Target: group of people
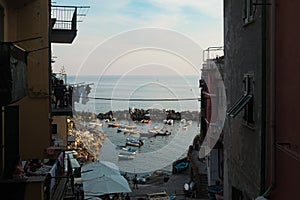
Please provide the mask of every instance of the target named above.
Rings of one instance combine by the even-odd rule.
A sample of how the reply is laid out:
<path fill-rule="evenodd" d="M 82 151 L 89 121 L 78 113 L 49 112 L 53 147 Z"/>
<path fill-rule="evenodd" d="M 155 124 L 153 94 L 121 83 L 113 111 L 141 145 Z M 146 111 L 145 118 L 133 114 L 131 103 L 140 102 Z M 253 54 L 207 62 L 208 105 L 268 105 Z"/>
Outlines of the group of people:
<path fill-rule="evenodd" d="M 71 105 L 72 88 L 68 86 L 68 87 L 65 85 L 63 80 L 61 79 L 55 79 L 53 83 L 53 89 L 54 99 L 53 99 L 55 106 L 55 108 L 59 107 L 60 108 L 67 107 L 70 103 Z"/>

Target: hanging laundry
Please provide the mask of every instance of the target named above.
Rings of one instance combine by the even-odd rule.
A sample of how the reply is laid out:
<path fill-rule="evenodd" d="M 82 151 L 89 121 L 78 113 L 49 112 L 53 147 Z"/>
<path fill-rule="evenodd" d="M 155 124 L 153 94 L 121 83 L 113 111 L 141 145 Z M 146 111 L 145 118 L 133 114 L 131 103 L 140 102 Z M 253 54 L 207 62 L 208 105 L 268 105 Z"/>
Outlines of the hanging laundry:
<path fill-rule="evenodd" d="M 92 88 L 88 85 L 87 85 L 85 89 L 86 91 L 87 97 L 90 93 Z"/>
<path fill-rule="evenodd" d="M 77 86 L 73 88 L 73 97 L 72 97 L 74 102 L 75 102 L 79 103 L 81 95 L 80 90 L 80 86 Z"/>
<path fill-rule="evenodd" d="M 91 89 L 88 84 L 83 91 L 82 94 L 82 104 L 84 104 L 84 105 L 89 101 L 88 94 L 90 93 L 90 89 Z"/>

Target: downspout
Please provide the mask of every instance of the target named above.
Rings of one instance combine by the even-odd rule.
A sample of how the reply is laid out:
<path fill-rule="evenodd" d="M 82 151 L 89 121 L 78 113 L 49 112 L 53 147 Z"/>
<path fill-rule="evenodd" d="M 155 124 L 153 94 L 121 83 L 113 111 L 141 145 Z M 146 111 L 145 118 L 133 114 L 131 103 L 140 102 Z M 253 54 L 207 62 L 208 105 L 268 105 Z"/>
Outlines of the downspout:
<path fill-rule="evenodd" d="M 52 53 L 51 36 L 51 28 L 52 30 L 51 23 L 51 9 L 52 3 L 51 5 L 51 0 L 48 0 L 48 36 L 48 47 L 49 45 L 48 54 L 48 64 L 49 62 L 48 71 L 48 81 L 49 87 L 48 85 L 49 95 L 49 124 L 50 128 L 49 137 L 49 146 L 51 146 L 52 130 L 51 123 L 52 125 L 52 98 L 51 94 L 52 86 L 52 80 L 51 82 L 52 76 L 51 78 L 52 72 Z"/>
<path fill-rule="evenodd" d="M 267 149 L 268 145 L 267 141 L 268 129 L 267 125 L 268 119 L 268 96 L 266 95 L 268 90 L 267 88 L 268 86 L 268 75 L 267 70 L 270 63 L 269 64 L 268 53 L 268 45 L 269 33 L 267 27 L 268 16 L 267 15 L 267 6 L 262 6 L 262 11 L 261 34 L 262 39 L 261 50 L 261 66 L 262 64 L 261 71 L 261 79 L 262 83 L 261 90 L 261 99 L 262 103 L 261 112 L 261 160 L 260 185 L 260 194 L 264 193 L 266 189 L 267 168 L 267 164 L 266 160 L 267 156 Z M 264 0 L 263 3 L 264 5 L 266 2 L 266 0 Z"/>
<path fill-rule="evenodd" d="M 270 96 L 269 100 L 270 104 L 269 120 L 270 120 L 268 125 L 270 136 L 271 153 L 270 169 L 271 167 L 270 176 L 270 185 L 263 195 L 263 197 L 267 197 L 266 198 L 270 197 L 275 187 L 276 181 L 276 177 L 275 179 L 276 174 L 275 167 L 276 163 L 275 146 L 275 139 L 276 141 L 275 134 L 276 136 L 275 127 L 276 106 L 275 104 L 276 92 L 275 87 L 276 89 L 276 79 L 275 75 L 276 63 L 276 0 L 271 0 L 271 29 L 270 37 L 271 35 L 270 42 L 270 83 Z"/>

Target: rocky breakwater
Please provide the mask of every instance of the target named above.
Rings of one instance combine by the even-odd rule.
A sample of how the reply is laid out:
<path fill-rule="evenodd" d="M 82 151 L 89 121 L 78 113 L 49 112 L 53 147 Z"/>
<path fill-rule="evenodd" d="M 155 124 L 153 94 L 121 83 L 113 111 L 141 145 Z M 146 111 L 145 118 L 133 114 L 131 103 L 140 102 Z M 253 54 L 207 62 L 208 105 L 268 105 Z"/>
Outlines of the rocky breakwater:
<path fill-rule="evenodd" d="M 107 113 L 110 113 L 112 118 L 115 118 L 121 120 L 128 120 L 139 121 L 142 119 L 146 119 L 150 118 L 152 122 L 153 121 L 162 121 L 169 118 L 174 118 L 174 120 L 187 119 L 185 120 L 199 121 L 200 112 L 198 111 L 188 111 L 176 112 L 172 110 L 151 109 L 144 110 L 142 109 L 136 109 L 135 112 L 129 111 L 130 110 L 116 111 L 110 111 L 106 113 L 99 113 L 98 116 L 106 116 Z"/>
<path fill-rule="evenodd" d="M 103 142 L 105 139 L 105 135 L 99 130 L 97 128 L 95 124 L 91 124 L 88 122 L 79 119 L 83 119 L 80 117 L 75 117 L 74 120 L 76 127 L 75 131 L 76 139 L 75 147 L 79 153 L 79 157 L 83 158 L 82 159 L 82 163 L 91 160 L 97 160 L 100 148 L 102 147 Z"/>

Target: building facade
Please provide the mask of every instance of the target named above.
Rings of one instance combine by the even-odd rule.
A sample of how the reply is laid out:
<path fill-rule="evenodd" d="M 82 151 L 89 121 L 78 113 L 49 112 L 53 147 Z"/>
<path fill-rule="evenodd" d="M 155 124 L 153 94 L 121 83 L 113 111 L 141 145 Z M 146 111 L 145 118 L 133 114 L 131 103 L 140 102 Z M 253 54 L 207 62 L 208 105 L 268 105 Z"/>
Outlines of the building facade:
<path fill-rule="evenodd" d="M 53 88 L 51 62 L 51 43 L 72 43 L 77 33 L 77 6 L 53 6 L 49 0 L 0 0 L 0 104 L 1 108 L 0 123 L 0 140 L 1 144 L 0 155 L 0 176 L 1 194 L 12 199 L 61 199 L 69 176 L 68 162 L 64 162 L 64 157 L 67 144 L 67 116 L 72 115 L 72 106 L 69 101 L 67 106 L 62 106 L 58 109 L 54 108 L 53 99 Z M 60 18 L 56 16 L 70 16 L 70 19 Z M 37 167 L 32 172 L 34 161 Z M 18 167 L 23 169 L 16 171 Z M 67 15 L 63 13 L 71 12 Z M 25 171 L 27 176 L 23 176 Z"/>
<path fill-rule="evenodd" d="M 227 119 L 224 130 L 224 199 L 253 199 L 260 197 L 271 199 L 298 199 L 297 182 L 300 177 L 299 169 L 300 165 L 299 158 L 299 150 L 300 138 L 297 132 L 297 119 L 299 119 L 299 106 L 296 101 L 298 97 L 299 84 L 297 84 L 300 71 L 297 66 L 299 62 L 296 58 L 299 54 L 299 39 L 297 35 L 300 30 L 297 21 L 297 10 L 300 6 L 300 2 L 276 0 L 264 1 L 245 0 L 241 1 L 235 0 L 224 0 L 224 17 L 225 65 L 224 76 L 227 98 Z"/>

